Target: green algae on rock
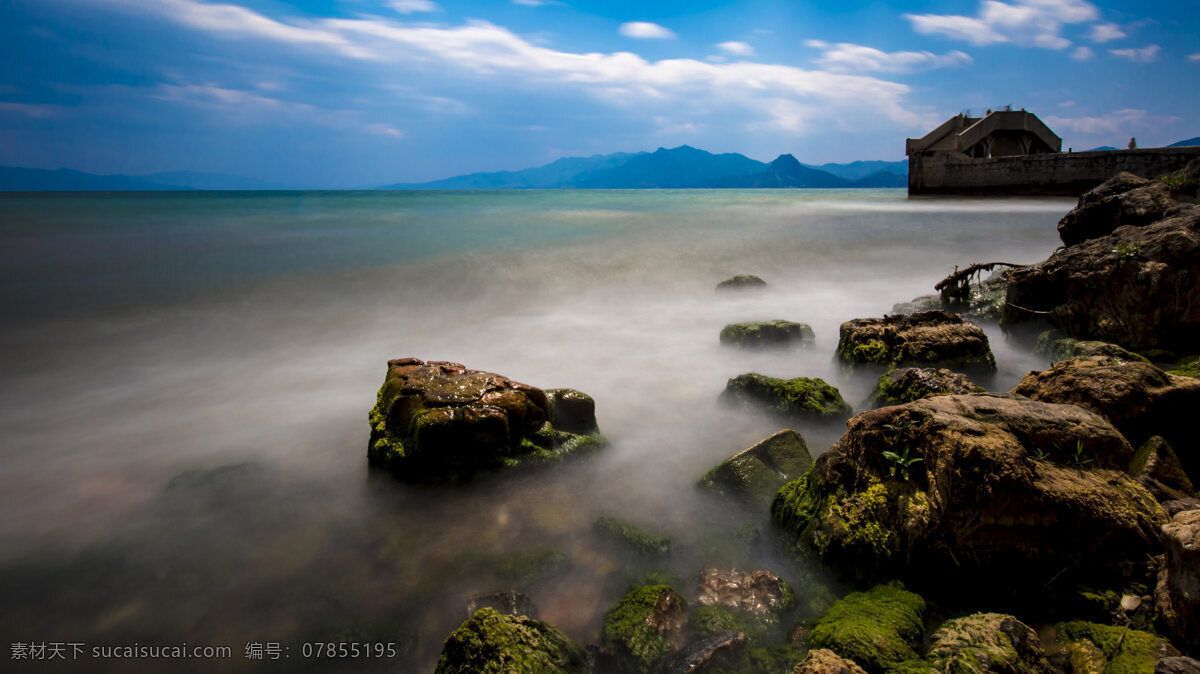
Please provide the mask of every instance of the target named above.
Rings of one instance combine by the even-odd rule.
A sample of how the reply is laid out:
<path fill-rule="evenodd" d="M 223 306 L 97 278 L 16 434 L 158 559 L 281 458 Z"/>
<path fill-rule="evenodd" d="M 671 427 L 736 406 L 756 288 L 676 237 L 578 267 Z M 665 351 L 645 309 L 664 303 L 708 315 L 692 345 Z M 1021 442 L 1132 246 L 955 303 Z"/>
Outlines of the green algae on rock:
<path fill-rule="evenodd" d="M 1053 671 L 1042 649 L 1036 632 L 1012 616 L 993 613 L 979 613 L 946 621 L 931 637 L 927 661 L 936 671 L 951 674 L 983 674 L 987 673 L 1020 674 L 1049 674 Z"/>
<path fill-rule="evenodd" d="M 614 651 L 622 671 L 645 673 L 656 671 L 667 662 L 668 657 L 682 647 L 687 623 L 686 601 L 667 585 L 636 587 L 619 600 L 605 615 L 602 633 L 602 644 Z"/>
<path fill-rule="evenodd" d="M 1161 506 L 1125 472 L 1134 450 L 1106 420 L 1081 408 L 995 394 L 941 396 L 863 413 L 848 421 L 846 434 L 816 461 L 808 473 L 780 489 L 771 510 L 780 527 L 797 535 L 801 549 L 814 549 L 830 563 L 868 575 L 884 573 L 927 578 L 957 578 L 974 586 L 1020 590 L 1033 578 L 1049 579 L 1069 568 L 1061 583 L 1092 577 L 1108 581 L 1123 574 L 1159 547 L 1158 530 L 1167 517 Z M 911 465 L 907 478 L 885 454 L 899 455 L 923 459 Z M 1085 569 L 1076 564 L 1081 555 L 1090 560 Z"/>
<path fill-rule="evenodd" d="M 481 608 L 447 638 L 435 670 L 436 674 L 466 673 L 546 673 L 551 674 L 587 671 L 586 652 L 551 625 L 525 616 L 504 615 L 491 608 Z"/>
<path fill-rule="evenodd" d="M 811 343 L 816 339 L 814 333 L 810 325 L 779 319 L 768 321 L 735 323 L 727 325 L 720 331 L 720 344 L 740 348 L 759 348 L 782 347 Z"/>
<path fill-rule="evenodd" d="M 866 591 L 852 593 L 834 603 L 826 613 L 816 620 L 809 634 L 809 646 L 814 649 L 824 648 L 853 661 L 872 674 L 884 672 L 904 661 L 920 658 L 918 652 L 924 632 L 925 601 L 922 597 L 906 590 L 898 583 L 878 585 Z"/>
<path fill-rule="evenodd" d="M 981 328 L 957 315 L 943 311 L 927 311 L 918 313 L 852 320 L 841 324 L 837 355 L 840 360 L 852 365 L 875 365 L 889 367 L 906 366 L 930 366 L 954 369 L 972 369 L 990 372 L 996 371 L 995 362 L 986 335 Z"/>
<path fill-rule="evenodd" d="M 802 436 L 796 430 L 786 429 L 777 432 L 727 459 L 704 475 L 699 482 L 700 486 L 725 496 L 765 505 L 770 503 L 775 493 L 782 485 L 807 471 L 813 460 Z"/>
<path fill-rule="evenodd" d="M 557 429 L 549 422 L 558 409 L 544 391 L 491 373 L 468 369 L 460 364 L 407 358 L 388 361 L 387 375 L 368 418 L 372 429 L 367 452 L 370 464 L 388 469 L 399 478 L 413 482 L 451 482 L 465 479 L 477 472 L 504 468 L 522 463 L 546 463 L 603 446 L 605 440 L 596 433 L 584 434 Z M 587 402 L 570 405 L 570 427 L 581 428 L 590 425 L 578 412 Z M 554 398 L 575 401 L 577 396 L 558 396 Z"/>
<path fill-rule="evenodd" d="M 943 368 L 919 368 L 912 367 L 892 369 L 880 376 L 870 398 L 870 406 L 898 405 L 924 398 L 939 395 L 977 393 L 985 392 L 983 388 L 976 385 L 965 375 Z"/>
<path fill-rule="evenodd" d="M 671 541 L 668 537 L 649 533 L 634 524 L 608 516 L 601 516 L 594 522 L 594 529 L 603 537 L 626 550 L 646 557 L 657 558 L 665 558 L 670 556 L 671 550 Z"/>
<path fill-rule="evenodd" d="M 802 377 L 784 380 L 755 373 L 748 373 L 729 379 L 720 400 L 751 408 L 764 410 L 785 418 L 803 420 L 842 420 L 849 416 L 851 408 L 843 399 L 838 390 L 821 379 Z"/>
<path fill-rule="evenodd" d="M 1060 643 L 1068 645 L 1082 642 L 1096 647 L 1077 649 L 1079 654 L 1072 653 L 1072 661 L 1078 657 L 1090 661 L 1093 666 L 1102 662 L 1102 674 L 1153 674 L 1157 660 L 1180 653 L 1167 641 L 1149 632 L 1080 621 L 1073 621 L 1056 624 L 1057 639 Z"/>

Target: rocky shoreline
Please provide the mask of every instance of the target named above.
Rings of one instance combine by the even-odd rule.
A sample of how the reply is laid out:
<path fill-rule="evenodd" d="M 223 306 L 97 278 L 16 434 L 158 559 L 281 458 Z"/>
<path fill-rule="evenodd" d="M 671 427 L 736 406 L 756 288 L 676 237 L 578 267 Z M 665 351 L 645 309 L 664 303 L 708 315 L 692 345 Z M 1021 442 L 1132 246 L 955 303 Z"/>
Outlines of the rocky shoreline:
<path fill-rule="evenodd" d="M 994 265 L 974 265 L 940 283 L 941 295 L 913 300 L 900 315 L 847 320 L 842 326 L 836 358 L 879 381 L 865 411 L 855 416 L 836 388 L 817 378 L 782 379 L 752 372 L 730 379 L 721 400 L 774 414 L 782 423 L 846 423 L 846 433 L 815 460 L 797 430 L 785 429 L 730 457 L 698 480 L 701 487 L 743 507 L 770 510 L 775 530 L 751 534 L 778 538 L 795 556 L 820 563 L 859 591 L 826 602 L 815 618 L 799 620 L 796 608 L 831 592 L 817 581 L 791 584 L 768 569 L 697 568 L 692 580 L 646 573 L 604 614 L 602 630 L 590 644 L 579 644 L 535 616 L 532 601 L 512 589 L 472 602 L 473 615 L 445 640 L 437 672 L 1067 672 L 1200 672 L 1200 585 L 1200 503 L 1193 478 L 1200 475 L 1200 437 L 1189 423 L 1200 407 L 1200 355 L 1200 160 L 1155 182 L 1122 173 L 1085 195 L 1058 225 L 1064 245 L 1039 264 L 1011 267 L 977 283 L 971 276 Z M 453 363 L 391 360 L 371 420 L 370 462 L 408 482 L 454 484 L 494 471 L 555 462 L 604 447 L 591 397 L 571 389 L 543 390 Z M 971 320 L 998 319 L 1005 328 L 1039 334 L 1035 347 L 1055 361 L 1047 370 L 1030 372 L 1012 391 L 986 392 L 968 377 L 996 370 L 987 337 Z M 805 325 L 783 320 L 730 325 L 720 336 L 727 345 L 756 348 L 813 342 Z M 603 516 L 596 531 L 635 557 L 670 556 L 670 540 Z M 717 288 L 755 292 L 765 281 L 737 276 Z M 724 544 L 743 545 L 743 533 L 729 532 Z"/>

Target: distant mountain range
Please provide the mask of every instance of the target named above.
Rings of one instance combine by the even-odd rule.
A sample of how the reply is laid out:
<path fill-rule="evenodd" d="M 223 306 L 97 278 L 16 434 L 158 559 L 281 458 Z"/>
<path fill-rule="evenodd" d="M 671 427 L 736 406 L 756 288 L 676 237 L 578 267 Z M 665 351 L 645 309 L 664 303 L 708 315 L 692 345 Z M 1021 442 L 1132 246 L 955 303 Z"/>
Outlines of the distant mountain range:
<path fill-rule="evenodd" d="M 715 154 L 684 145 L 673 149 L 660 148 L 652 153 L 621 153 L 580 158 L 564 158 L 543 166 L 516 171 L 471 174 L 423 183 L 404 183 L 383 186 L 379 189 L 509 189 L 532 188 L 626 189 L 649 188 L 763 188 L 786 187 L 903 187 L 907 185 L 907 161 L 861 161 L 848 164 L 826 164 L 818 167 L 802 164 L 790 154 L 782 155 L 768 165 L 736 153 Z"/>
<path fill-rule="evenodd" d="M 1196 146 L 1200 146 L 1200 137 L 1196 137 L 1175 143 L 1174 143 L 1166 147 L 1179 147 Z"/>

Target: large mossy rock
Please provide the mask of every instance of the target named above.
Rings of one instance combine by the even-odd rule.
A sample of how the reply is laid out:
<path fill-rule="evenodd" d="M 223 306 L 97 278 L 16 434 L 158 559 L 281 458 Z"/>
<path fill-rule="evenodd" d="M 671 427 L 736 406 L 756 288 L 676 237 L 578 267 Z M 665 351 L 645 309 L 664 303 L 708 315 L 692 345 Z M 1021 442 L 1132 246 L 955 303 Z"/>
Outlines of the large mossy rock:
<path fill-rule="evenodd" d="M 524 462 L 553 462 L 568 454 L 598 447 L 604 442 L 597 436 L 556 430 L 548 420 L 556 416 L 570 416 L 571 427 L 580 428 L 589 425 L 581 418 L 573 395 L 566 411 L 559 413 L 543 390 L 491 373 L 468 369 L 459 364 L 407 358 L 389 361 L 386 378 L 368 418 L 372 427 L 367 456 L 371 464 L 388 469 L 403 480 L 415 482 L 441 482 L 462 480 L 482 470 L 494 470 Z"/>
<path fill-rule="evenodd" d="M 634 588 L 624 596 L 605 615 L 602 634 L 602 644 L 614 652 L 618 666 L 622 671 L 645 673 L 658 671 L 683 646 L 687 621 L 686 602 L 668 585 L 654 585 Z"/>
<path fill-rule="evenodd" d="M 853 661 L 842 657 L 828 649 L 816 649 L 810 651 L 802 662 L 801 662 L 792 670 L 792 674 L 866 674 L 866 672 Z"/>
<path fill-rule="evenodd" d="M 722 402 L 741 405 L 748 408 L 764 410 L 786 419 L 816 421 L 837 421 L 847 418 L 852 408 L 845 402 L 837 388 L 818 378 L 800 377 L 786 380 L 749 372 L 730 379 L 721 397 Z"/>
<path fill-rule="evenodd" d="M 1086 670 L 1095 667 L 1094 671 L 1104 674 L 1154 674 L 1156 662 L 1165 657 L 1176 656 L 1180 653 L 1167 641 L 1148 632 L 1081 621 L 1072 621 L 1056 624 L 1057 642 L 1067 645 L 1075 671 L 1081 671 L 1080 665 L 1086 663 Z"/>
<path fill-rule="evenodd" d="M 898 584 L 877 585 L 868 591 L 853 593 L 835 602 L 827 612 L 816 620 L 809 634 L 809 646 L 814 649 L 829 649 L 838 655 L 851 660 L 873 674 L 887 671 L 901 662 L 918 658 L 924 629 L 925 601 L 920 596 L 905 590 Z"/>
<path fill-rule="evenodd" d="M 1200 510 L 1189 510 L 1175 514 L 1171 520 L 1162 530 L 1166 551 L 1155 592 L 1155 600 L 1164 624 L 1170 632 L 1182 644 L 1191 644 L 1194 649 L 1200 649 Z"/>
<path fill-rule="evenodd" d="M 947 621 L 932 634 L 926 660 L 936 671 L 948 674 L 977 674 L 992 673 L 1015 674 L 1050 674 L 1053 670 L 1042 649 L 1036 632 L 1012 616 L 993 613 L 979 613 Z"/>
<path fill-rule="evenodd" d="M 1158 529 L 1167 516 L 1154 498 L 1125 472 L 1134 451 L 1124 437 L 1100 416 L 1076 406 L 1044 403 L 1016 396 L 977 394 L 942 396 L 862 413 L 849 420 L 847 433 L 814 463 L 810 472 L 780 489 L 771 509 L 777 522 L 837 567 L 935 579 L 945 589 L 949 578 L 985 590 L 1037 591 L 1052 578 L 1109 580 L 1127 573 L 1158 548 Z"/>
<path fill-rule="evenodd" d="M 1191 415 L 1200 409 L 1200 380 L 1169 374 L 1148 362 L 1130 362 L 1101 357 L 1088 357 L 1060 361 L 1047 370 L 1029 372 L 1011 392 L 1045 402 L 1074 404 L 1097 413 L 1109 420 L 1135 446 L 1140 446 L 1155 435 L 1162 435 L 1177 452 L 1186 470 L 1200 471 L 1200 436 L 1196 432 Z"/>
<path fill-rule="evenodd" d="M 920 368 L 911 367 L 892 369 L 880 376 L 869 400 L 872 406 L 898 405 L 933 396 L 984 392 L 983 388 L 975 384 L 965 375 L 943 368 Z"/>
<path fill-rule="evenodd" d="M 943 311 L 927 311 L 910 314 L 851 320 L 841 325 L 837 355 L 841 360 L 851 364 L 864 364 L 888 366 L 927 366 L 994 371 L 995 363 L 986 334 L 976 325 L 954 314 Z"/>
<path fill-rule="evenodd" d="M 736 323 L 727 325 L 720 331 L 720 344 L 729 346 L 755 349 L 792 346 L 811 343 L 816 339 L 814 333 L 810 325 L 778 319 L 769 321 Z"/>
<path fill-rule="evenodd" d="M 1169 188 L 1161 182 L 1146 179 L 1123 171 L 1081 196 L 1077 205 L 1060 220 L 1057 228 L 1061 239 L 1066 246 L 1072 246 L 1087 240 L 1109 235 L 1116 228 L 1123 225 L 1144 226 L 1162 219 L 1165 213 L 1176 201 Z"/>
<path fill-rule="evenodd" d="M 447 638 L 435 670 L 436 674 L 467 673 L 551 673 L 583 672 L 587 670 L 586 652 L 551 625 L 525 616 L 504 615 L 491 608 L 481 608 Z"/>
<path fill-rule="evenodd" d="M 1108 235 L 1060 249 L 1043 262 L 1012 271 L 1008 285 L 1004 321 L 1011 323 L 1043 318 L 1070 337 L 1111 342 L 1135 350 L 1159 349 L 1186 350 L 1200 340 L 1200 207 L 1188 206 L 1173 208 L 1166 218 L 1145 226 L 1121 226 Z"/>
<path fill-rule="evenodd" d="M 812 459 L 803 437 L 796 430 L 784 429 L 766 438 L 727 459 L 704 475 L 699 484 L 703 487 L 720 494 L 744 501 L 765 505 L 770 503 L 775 493 L 782 485 L 806 472 L 811 465 Z"/>

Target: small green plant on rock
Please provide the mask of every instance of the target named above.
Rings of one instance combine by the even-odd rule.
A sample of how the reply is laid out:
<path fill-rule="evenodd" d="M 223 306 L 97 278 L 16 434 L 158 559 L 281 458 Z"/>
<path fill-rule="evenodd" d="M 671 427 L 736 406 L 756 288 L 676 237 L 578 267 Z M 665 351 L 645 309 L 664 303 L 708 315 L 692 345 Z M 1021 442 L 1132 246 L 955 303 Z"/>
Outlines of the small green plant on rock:
<path fill-rule="evenodd" d="M 1071 456 L 1069 457 L 1071 462 L 1078 468 L 1082 468 L 1087 464 L 1093 462 L 1094 459 L 1085 457 L 1082 442 L 1081 440 L 1077 440 Z"/>
<path fill-rule="evenodd" d="M 1130 243 L 1120 244 L 1110 251 L 1120 256 L 1120 262 L 1136 259 L 1139 255 L 1141 244 L 1138 242 L 1132 242 Z"/>
<path fill-rule="evenodd" d="M 915 464 L 923 461 L 923 457 L 910 457 L 911 448 L 906 445 L 902 454 L 898 454 L 892 451 L 884 451 L 882 454 L 884 458 L 891 462 L 889 469 L 889 476 L 896 477 L 898 472 L 901 479 L 906 482 L 910 480 L 910 468 Z"/>

